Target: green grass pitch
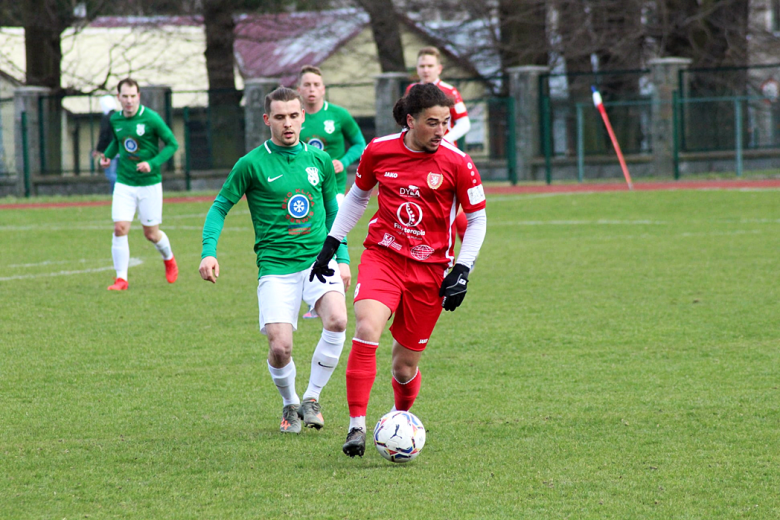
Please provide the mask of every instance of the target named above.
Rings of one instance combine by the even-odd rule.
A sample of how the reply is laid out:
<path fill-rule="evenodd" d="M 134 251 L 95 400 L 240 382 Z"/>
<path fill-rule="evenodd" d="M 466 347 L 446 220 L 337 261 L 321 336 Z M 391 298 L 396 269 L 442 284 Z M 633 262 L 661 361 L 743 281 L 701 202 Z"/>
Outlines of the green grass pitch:
<path fill-rule="evenodd" d="M 779 518 L 780 507 L 780 191 L 680 191 L 488 196 L 488 235 L 461 309 L 442 315 L 421 363 L 424 384 L 413 410 L 428 428 L 427 445 L 418 459 L 406 465 L 389 464 L 369 445 L 363 459 L 348 459 L 340 451 L 348 422 L 344 375 L 349 342 L 333 379 L 322 395 L 326 429 L 287 436 L 278 431 L 282 403 L 266 369 L 267 342 L 257 331 L 256 273 L 248 212 L 243 201 L 229 214 L 218 249 L 222 273 L 216 286 L 199 279 L 200 235 L 208 203 L 165 204 L 164 222 L 181 270 L 177 284 L 167 285 L 159 254 L 143 238 L 137 221 L 130 235 L 132 266 L 128 293 L 111 293 L 110 210 L 109 206 L 0 211 L 0 518 L 241 519 L 245 518 L 420 519 L 637 519 Z M 378 377 L 369 407 L 370 425 L 391 408 L 390 337 L 386 332 L 378 353 Z M 319 321 L 300 321 L 295 343 L 299 395 L 305 390 L 311 353 L 320 331 Z M 354 277 L 370 209 L 350 236 Z M 351 313 L 347 337 L 355 330 Z"/>

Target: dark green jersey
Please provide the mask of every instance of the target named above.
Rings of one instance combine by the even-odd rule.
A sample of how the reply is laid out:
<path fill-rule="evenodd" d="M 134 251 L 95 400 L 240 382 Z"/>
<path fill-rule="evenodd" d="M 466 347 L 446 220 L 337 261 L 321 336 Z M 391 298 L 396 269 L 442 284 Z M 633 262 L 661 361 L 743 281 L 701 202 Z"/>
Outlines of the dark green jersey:
<path fill-rule="evenodd" d="M 173 133 L 158 114 L 147 107 L 141 105 L 135 115 L 131 117 L 125 117 L 122 111 L 115 112 L 111 117 L 110 122 L 113 135 L 113 139 L 106 150 L 104 156 L 111 158 L 118 152 L 120 157 L 117 170 L 117 182 L 131 186 L 148 186 L 162 182 L 160 166 L 170 159 L 178 148 L 178 143 Z M 138 172 L 136 168 L 139 163 L 144 161 L 149 163 L 151 171 L 147 173 Z M 165 147 L 161 151 L 159 147 L 159 139 L 165 143 Z"/>
<path fill-rule="evenodd" d="M 325 102 L 322 109 L 315 113 L 306 113 L 300 137 L 303 142 L 327 152 L 332 159 L 340 160 L 346 170 L 336 174 L 339 193 L 344 193 L 346 188 L 347 167 L 358 159 L 366 145 L 365 140 L 354 118 L 342 107 Z M 346 142 L 351 145 L 347 148 Z"/>
<path fill-rule="evenodd" d="M 336 190 L 335 175 L 330 156 L 314 147 L 298 144 L 303 148 L 298 154 L 292 154 L 268 140 L 261 146 L 250 152 L 236 163 L 219 194 L 235 205 L 245 194 L 255 230 L 255 247 L 259 276 L 292 274 L 309 268 L 322 248 L 327 233 L 325 201 L 336 200 Z"/>

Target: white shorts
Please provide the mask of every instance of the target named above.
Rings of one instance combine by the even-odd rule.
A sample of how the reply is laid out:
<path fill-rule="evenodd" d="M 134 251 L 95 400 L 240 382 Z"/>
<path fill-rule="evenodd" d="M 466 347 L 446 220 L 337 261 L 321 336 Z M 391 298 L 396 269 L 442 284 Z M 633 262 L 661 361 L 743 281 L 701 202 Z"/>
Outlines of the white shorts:
<path fill-rule="evenodd" d="M 154 226 L 162 223 L 162 183 L 152 185 L 135 187 L 116 182 L 114 190 L 112 205 L 112 221 L 117 222 L 123 221 L 132 222 L 137 208 L 140 223 L 144 226 Z"/>
<path fill-rule="evenodd" d="M 261 333 L 266 334 L 265 324 L 270 323 L 290 323 L 293 327 L 293 331 L 297 330 L 297 323 L 302 299 L 309 306 L 314 306 L 324 294 L 334 291 L 344 295 L 344 287 L 339 272 L 338 263 L 332 259 L 328 266 L 334 270 L 334 275 L 326 278 L 326 283 L 322 283 L 315 277 L 313 281 L 309 282 L 310 269 L 286 275 L 268 275 L 260 277 L 257 290 L 259 309 L 259 324 Z"/>

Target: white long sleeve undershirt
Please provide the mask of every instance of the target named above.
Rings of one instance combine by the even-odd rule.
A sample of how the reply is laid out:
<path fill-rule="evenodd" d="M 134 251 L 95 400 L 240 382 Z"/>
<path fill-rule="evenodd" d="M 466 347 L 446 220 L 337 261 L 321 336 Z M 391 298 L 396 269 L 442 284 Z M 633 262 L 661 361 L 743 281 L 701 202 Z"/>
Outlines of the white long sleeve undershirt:
<path fill-rule="evenodd" d="M 466 135 L 466 133 L 470 130 L 471 126 L 470 120 L 468 116 L 466 116 L 456 120 L 453 126 L 447 133 L 444 138 L 452 143 L 456 143 L 459 139 Z"/>
<path fill-rule="evenodd" d="M 462 264 L 471 270 L 486 236 L 487 219 L 486 215 L 486 211 L 483 209 L 472 213 L 466 213 L 468 222 L 456 263 Z"/>
<path fill-rule="evenodd" d="M 370 200 L 371 190 L 365 191 L 353 184 L 349 191 L 340 205 L 338 213 L 330 231 L 329 235 L 341 241 L 356 224 L 362 216 L 366 209 Z"/>

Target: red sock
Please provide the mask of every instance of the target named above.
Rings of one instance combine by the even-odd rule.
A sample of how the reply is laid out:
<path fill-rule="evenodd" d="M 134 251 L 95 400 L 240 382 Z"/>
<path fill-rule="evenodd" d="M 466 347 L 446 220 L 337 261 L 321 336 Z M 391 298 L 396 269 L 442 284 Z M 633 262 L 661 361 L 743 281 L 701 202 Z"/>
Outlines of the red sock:
<path fill-rule="evenodd" d="M 353 338 L 352 347 L 348 359 L 346 371 L 346 379 L 347 397 L 350 417 L 357 417 L 366 416 L 368 402 L 370 397 L 371 388 L 376 377 L 376 350 L 379 345 Z"/>
<path fill-rule="evenodd" d="M 456 217 L 455 222 L 455 227 L 457 231 L 458 236 L 462 243 L 468 223 L 467 217 L 464 212 L 460 212 Z"/>
<path fill-rule="evenodd" d="M 394 392 L 395 408 L 400 411 L 408 411 L 412 406 L 420 390 L 421 384 L 421 373 L 419 367 L 416 376 L 406 383 L 400 383 L 392 376 L 392 384 Z"/>

